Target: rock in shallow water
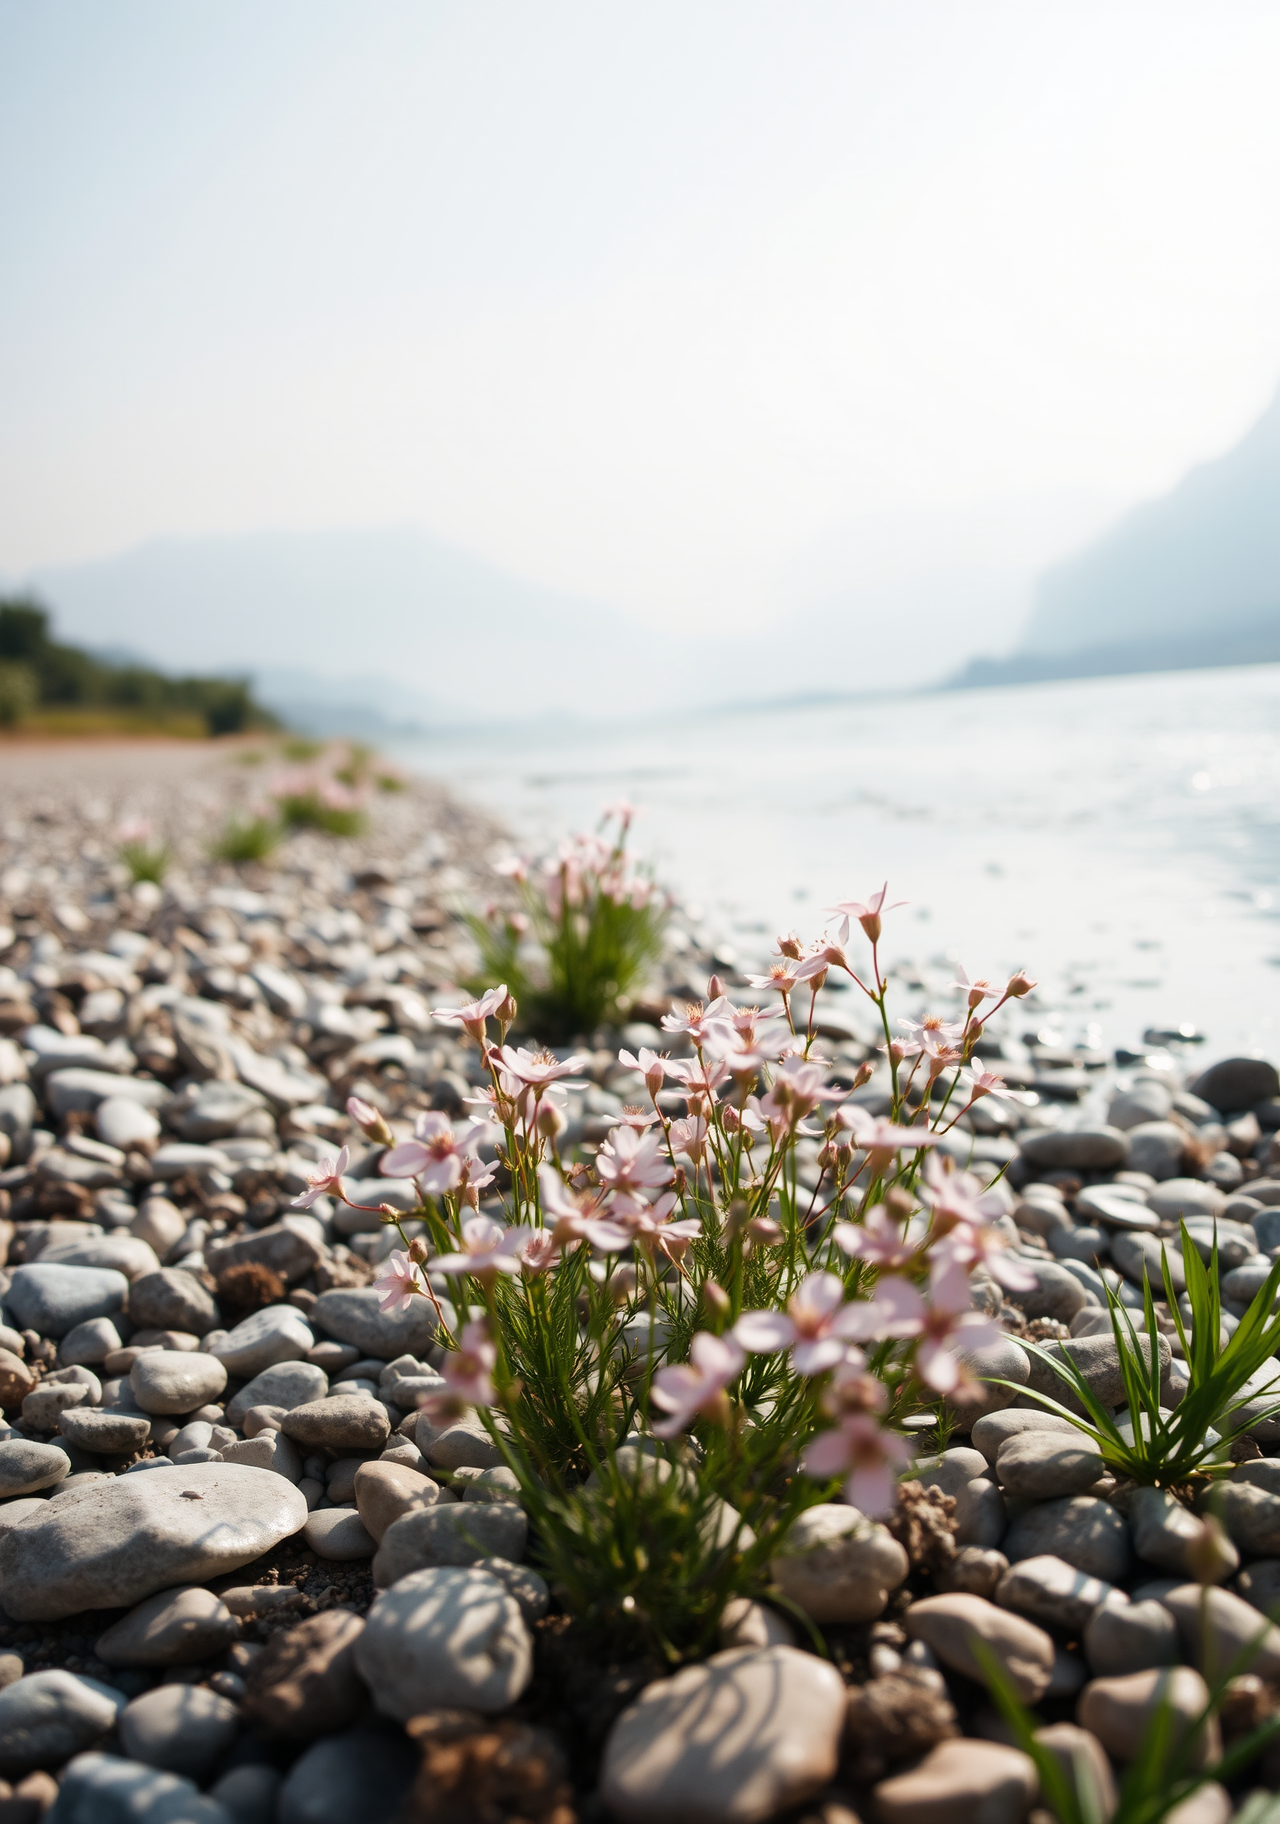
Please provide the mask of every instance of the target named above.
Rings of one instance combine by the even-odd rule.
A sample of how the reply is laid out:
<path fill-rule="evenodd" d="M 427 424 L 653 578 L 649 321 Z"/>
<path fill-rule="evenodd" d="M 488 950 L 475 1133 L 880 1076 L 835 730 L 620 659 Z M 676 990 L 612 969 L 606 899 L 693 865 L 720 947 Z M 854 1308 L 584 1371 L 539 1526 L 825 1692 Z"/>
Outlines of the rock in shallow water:
<path fill-rule="evenodd" d="M 5 1610 L 17 1620 L 50 1620 L 87 1610 L 133 1604 L 170 1586 L 200 1582 L 241 1567 L 302 1527 L 308 1514 L 304 1497 L 283 1476 L 241 1465 L 201 1463 L 157 1473 L 104 1479 L 65 1492 L 0 1539 L 0 1582 Z"/>
<path fill-rule="evenodd" d="M 815 1794 L 830 1780 L 836 1768 L 847 1703 L 844 1685 L 831 1664 L 787 1646 L 727 1650 L 648 1686 L 614 1724 L 607 1741 L 601 1771 L 601 1796 L 610 1813 L 624 1824 L 755 1824 Z"/>

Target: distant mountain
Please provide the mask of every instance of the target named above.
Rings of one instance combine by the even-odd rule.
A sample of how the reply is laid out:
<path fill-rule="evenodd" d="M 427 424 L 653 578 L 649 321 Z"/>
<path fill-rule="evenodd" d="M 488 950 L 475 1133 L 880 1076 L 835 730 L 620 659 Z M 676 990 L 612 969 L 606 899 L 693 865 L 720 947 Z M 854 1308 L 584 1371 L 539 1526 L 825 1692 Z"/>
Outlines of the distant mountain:
<path fill-rule="evenodd" d="M 1038 678 L 1085 676 L 1280 660 L 1280 398 L 1280 393 L 1242 441 L 1221 458 L 1195 468 L 1167 495 L 1132 510 L 1112 529 L 1078 555 L 1048 570 L 1038 584 L 1034 608 L 1019 648 L 1005 659 L 974 659 L 954 682 L 964 685 L 1022 682 Z"/>

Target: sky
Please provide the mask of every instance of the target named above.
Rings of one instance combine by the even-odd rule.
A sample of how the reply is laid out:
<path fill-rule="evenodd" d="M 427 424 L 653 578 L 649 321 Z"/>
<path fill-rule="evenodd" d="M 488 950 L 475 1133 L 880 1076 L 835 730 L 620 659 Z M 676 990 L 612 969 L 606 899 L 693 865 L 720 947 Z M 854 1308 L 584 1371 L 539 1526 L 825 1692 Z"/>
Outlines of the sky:
<path fill-rule="evenodd" d="M 807 616 L 840 611 L 892 649 L 921 590 L 979 646 L 1013 637 L 1036 570 L 1242 436 L 1280 381 L 1280 11 L 1271 0 L 906 0 L 895 6 L 852 0 L 650 0 L 643 8 L 543 1 L 322 0 L 0 0 L 0 575 L 97 562 L 155 538 L 409 526 L 512 575 L 684 636 L 767 628 L 803 640 Z"/>

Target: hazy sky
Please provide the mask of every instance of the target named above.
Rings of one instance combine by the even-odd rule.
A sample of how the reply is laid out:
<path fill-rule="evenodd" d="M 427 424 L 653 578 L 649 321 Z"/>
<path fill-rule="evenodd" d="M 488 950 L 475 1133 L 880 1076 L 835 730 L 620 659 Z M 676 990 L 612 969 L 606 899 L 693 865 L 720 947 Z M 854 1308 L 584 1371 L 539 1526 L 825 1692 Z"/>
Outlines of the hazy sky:
<path fill-rule="evenodd" d="M 733 608 L 764 609 L 801 574 L 817 597 L 971 513 L 986 552 L 1006 519 L 1029 562 L 1236 439 L 1280 379 L 1280 9 L 1273 0 L 877 0 L 430 3 L 424 0 L 0 0 L 0 571 L 98 557 L 158 534 L 413 523 L 527 577 L 681 625 L 721 625 Z"/>

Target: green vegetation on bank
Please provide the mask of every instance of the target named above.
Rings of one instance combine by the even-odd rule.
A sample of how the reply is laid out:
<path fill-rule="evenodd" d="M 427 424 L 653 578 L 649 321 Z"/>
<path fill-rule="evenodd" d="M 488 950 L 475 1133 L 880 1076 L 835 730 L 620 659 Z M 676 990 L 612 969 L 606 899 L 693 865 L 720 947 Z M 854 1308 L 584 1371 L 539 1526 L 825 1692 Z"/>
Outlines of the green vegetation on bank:
<path fill-rule="evenodd" d="M 0 728 L 48 735 L 161 733 L 193 737 L 278 728 L 278 720 L 254 701 L 248 680 L 217 677 L 171 677 L 142 665 L 113 665 L 52 637 L 49 611 L 31 598 L 0 599 Z"/>

